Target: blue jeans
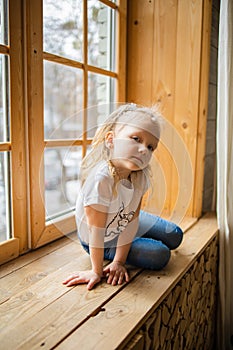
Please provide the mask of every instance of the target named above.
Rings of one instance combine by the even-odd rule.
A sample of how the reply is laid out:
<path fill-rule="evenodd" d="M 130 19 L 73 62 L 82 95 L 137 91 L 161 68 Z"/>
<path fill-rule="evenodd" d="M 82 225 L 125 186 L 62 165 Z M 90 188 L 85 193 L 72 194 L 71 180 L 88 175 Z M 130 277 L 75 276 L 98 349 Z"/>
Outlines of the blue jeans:
<path fill-rule="evenodd" d="M 128 264 L 147 269 L 155 270 L 159 270 L 166 266 L 170 258 L 170 250 L 178 247 L 182 241 L 183 233 L 180 227 L 173 223 L 159 217 L 143 211 L 141 209 L 139 217 L 139 225 L 137 233 L 131 245 L 126 262 Z M 104 258 L 111 261 L 114 259 L 116 248 L 116 244 L 112 244 L 105 248 L 104 249 Z M 85 244 L 81 242 L 85 250 L 89 253 L 89 247 Z"/>

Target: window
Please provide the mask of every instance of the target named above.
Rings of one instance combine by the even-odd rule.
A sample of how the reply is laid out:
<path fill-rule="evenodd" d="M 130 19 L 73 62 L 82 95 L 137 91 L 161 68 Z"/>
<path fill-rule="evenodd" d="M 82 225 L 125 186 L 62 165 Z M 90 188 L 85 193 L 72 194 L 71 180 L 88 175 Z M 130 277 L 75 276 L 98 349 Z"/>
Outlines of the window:
<path fill-rule="evenodd" d="M 0 217 L 0 261 L 2 262 L 15 257 L 21 252 L 25 252 L 28 248 L 28 231 L 26 179 L 27 177 L 26 154 L 26 127 L 24 117 L 24 84 L 22 46 L 22 14 L 20 1 L 14 1 L 0 0 L 1 21 L 0 28 L 0 78 L 1 82 L 0 93 L 0 198 L 1 202 Z"/>
<path fill-rule="evenodd" d="M 0 242 L 10 238 L 12 234 L 10 216 L 11 218 L 10 193 L 10 179 L 11 175 L 10 170 L 10 152 L 9 113 L 9 59 L 8 55 L 9 51 L 7 46 L 8 42 L 8 35 L 9 29 L 7 12 L 8 12 L 7 2 L 2 0 L 0 6 L 1 6 L 0 11 L 1 22 L 0 27 L 0 98 L 0 146 L 0 199 L 1 206 L 0 211 Z"/>
<path fill-rule="evenodd" d="M 80 161 L 87 151 L 96 128 L 103 118 L 109 114 L 114 103 L 125 100 L 125 70 L 126 0 L 122 1 L 66 0 L 59 2 L 54 0 L 28 1 L 17 0 L 13 2 L 1 0 L 1 15 L 0 72 L 1 76 L 0 99 L 0 200 L 5 206 L 1 206 L 0 237 L 0 261 L 4 261 L 31 248 L 35 248 L 70 232 L 75 230 L 74 210 L 76 196 L 80 186 L 78 180 Z"/>

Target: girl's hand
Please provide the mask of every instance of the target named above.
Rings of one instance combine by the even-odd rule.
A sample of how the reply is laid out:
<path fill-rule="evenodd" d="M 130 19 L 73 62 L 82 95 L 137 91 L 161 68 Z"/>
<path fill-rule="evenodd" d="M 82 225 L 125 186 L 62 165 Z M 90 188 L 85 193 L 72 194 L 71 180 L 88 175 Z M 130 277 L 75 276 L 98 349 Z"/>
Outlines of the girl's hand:
<path fill-rule="evenodd" d="M 94 270 L 89 270 L 87 271 L 80 271 L 75 273 L 67 278 L 63 283 L 64 284 L 68 287 L 75 285 L 86 283 L 87 283 L 87 289 L 90 290 L 92 289 L 94 285 L 95 285 L 101 281 L 101 276 L 93 271 Z"/>
<path fill-rule="evenodd" d="M 116 285 L 118 284 L 119 285 L 123 283 L 125 279 L 126 282 L 130 281 L 129 280 L 129 276 L 127 271 L 125 267 L 122 263 L 117 261 L 114 261 L 109 264 L 109 265 L 105 267 L 103 271 L 105 276 L 107 276 L 107 283 L 109 284 Z"/>

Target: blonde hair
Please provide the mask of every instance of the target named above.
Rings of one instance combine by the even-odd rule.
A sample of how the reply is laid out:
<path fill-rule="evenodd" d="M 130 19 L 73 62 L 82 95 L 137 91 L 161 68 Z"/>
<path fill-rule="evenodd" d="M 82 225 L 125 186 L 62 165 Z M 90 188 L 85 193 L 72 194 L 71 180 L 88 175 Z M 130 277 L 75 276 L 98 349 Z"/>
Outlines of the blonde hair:
<path fill-rule="evenodd" d="M 129 104 L 125 104 L 119 107 L 118 109 L 111 113 L 101 126 L 97 129 L 93 139 L 92 144 L 91 150 L 82 161 L 80 169 L 80 178 L 82 185 L 83 185 L 90 171 L 95 165 L 104 160 L 108 162 L 109 170 L 111 175 L 114 179 L 115 185 L 119 180 L 118 175 L 112 163 L 109 159 L 109 150 L 105 144 L 105 138 L 106 134 L 110 131 L 114 131 L 117 125 L 121 124 L 123 126 L 132 124 L 133 115 L 140 113 L 145 113 L 149 118 L 156 128 L 156 137 L 159 141 L 162 125 L 162 117 L 160 113 L 157 105 L 150 108 L 141 106 L 131 103 Z M 131 175 L 131 180 L 134 185 L 137 185 L 137 173 L 143 171 L 139 170 L 137 171 L 133 171 Z M 150 164 L 143 170 L 145 173 L 147 178 L 151 178 Z M 141 126 L 137 123 L 138 127 Z M 123 119 L 120 117 L 124 116 Z"/>

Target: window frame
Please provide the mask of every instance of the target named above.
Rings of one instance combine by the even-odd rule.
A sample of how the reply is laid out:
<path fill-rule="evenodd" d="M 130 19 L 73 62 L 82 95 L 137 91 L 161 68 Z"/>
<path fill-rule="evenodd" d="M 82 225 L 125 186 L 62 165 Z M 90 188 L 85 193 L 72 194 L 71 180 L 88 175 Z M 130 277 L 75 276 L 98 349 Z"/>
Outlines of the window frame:
<path fill-rule="evenodd" d="M 22 4 L 21 0 L 9 0 L 9 45 L 0 45 L 0 53 L 9 56 L 10 86 L 9 90 L 10 116 L 10 141 L 6 142 L 0 143 L 0 151 L 9 151 L 11 155 L 11 217 L 12 233 L 13 237 L 5 241 L 0 243 L 0 262 L 4 262 L 9 259 L 12 259 L 28 250 L 28 230 L 27 207 L 27 175 L 26 152 L 26 135 L 24 95 L 25 90 L 24 85 L 23 54 L 23 35 L 22 26 L 23 22 L 22 11 Z"/>
<path fill-rule="evenodd" d="M 118 31 L 117 50 L 116 57 L 120 54 L 121 60 L 121 65 L 120 60 L 115 73 L 88 64 L 88 55 L 87 0 L 83 0 L 83 63 L 79 62 L 52 54 L 43 51 L 42 23 L 43 19 L 42 8 L 39 3 L 29 2 L 29 17 L 33 26 L 30 30 L 29 45 L 26 46 L 32 49 L 27 53 L 30 61 L 28 65 L 31 69 L 30 76 L 33 80 L 28 86 L 28 93 L 31 94 L 29 98 L 30 102 L 29 111 L 30 125 L 29 129 L 30 147 L 30 177 L 36 181 L 36 185 L 31 184 L 30 198 L 31 206 L 31 222 L 32 244 L 33 248 L 41 246 L 70 232 L 76 229 L 74 214 L 68 215 L 61 220 L 53 220 L 53 223 L 46 225 L 44 205 L 44 196 L 39 192 L 40 182 L 44 188 L 44 176 L 41 172 L 40 159 L 43 159 L 43 154 L 45 147 L 82 146 L 82 152 L 85 156 L 87 146 L 91 144 L 91 139 L 88 139 L 85 130 L 81 140 L 46 140 L 42 142 L 44 129 L 43 118 L 33 116 L 33 111 L 36 111 L 41 117 L 43 114 L 43 80 L 39 78 L 43 77 L 43 60 L 65 64 L 74 68 L 83 70 L 83 108 L 84 112 L 83 121 L 83 129 L 87 129 L 86 121 L 87 117 L 85 112 L 88 105 L 88 72 L 100 74 L 118 79 L 123 74 L 123 70 L 125 66 L 122 62 L 125 58 L 126 50 L 123 52 L 123 47 L 118 38 L 126 36 L 126 1 L 121 1 L 118 6 L 110 1 L 99 1 L 117 11 L 118 16 L 117 23 Z M 117 102 L 124 96 L 125 101 L 125 91 L 120 91 L 118 86 Z M 32 94 L 32 84 L 37 80 L 37 91 Z M 34 156 L 35 152 L 32 151 L 37 149 L 37 157 Z M 40 142 L 37 141 L 38 137 L 38 131 L 40 135 Z M 125 22 L 125 26 L 122 26 L 122 22 Z M 36 33 L 38 34 L 35 41 Z M 124 4 L 124 12 L 122 9 Z M 124 21 L 122 20 L 124 14 Z"/>
<path fill-rule="evenodd" d="M 44 194 L 39 189 L 44 186 L 44 176 L 41 164 L 45 148 L 61 146 L 82 146 L 82 153 L 85 154 L 87 146 L 92 142 L 87 137 L 86 132 L 83 133 L 83 138 L 78 140 L 44 140 L 44 115 L 43 78 L 43 60 L 61 63 L 83 70 L 83 104 L 84 112 L 88 102 L 87 90 L 88 78 L 88 73 L 92 72 L 115 78 L 117 88 L 116 101 L 125 101 L 126 86 L 125 82 L 126 70 L 126 20 L 127 0 L 119 0 L 117 4 L 108 0 L 98 0 L 116 11 L 117 28 L 116 45 L 116 71 L 112 72 L 87 64 L 87 0 L 83 0 L 83 12 L 84 34 L 83 42 L 84 56 L 84 62 L 78 62 L 51 54 L 43 51 L 43 0 L 32 1 L 28 0 L 9 0 L 9 46 L 0 45 L 0 54 L 4 53 L 10 56 L 10 79 L 11 142 L 0 143 L 0 151 L 10 151 L 12 155 L 12 194 L 12 216 L 13 238 L 0 243 L 0 263 L 7 261 L 31 249 L 36 248 L 54 240 L 76 229 L 74 214 L 70 215 L 46 225 L 44 201 Z M 85 113 L 83 122 L 86 129 L 86 117 Z"/>

